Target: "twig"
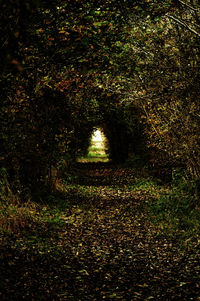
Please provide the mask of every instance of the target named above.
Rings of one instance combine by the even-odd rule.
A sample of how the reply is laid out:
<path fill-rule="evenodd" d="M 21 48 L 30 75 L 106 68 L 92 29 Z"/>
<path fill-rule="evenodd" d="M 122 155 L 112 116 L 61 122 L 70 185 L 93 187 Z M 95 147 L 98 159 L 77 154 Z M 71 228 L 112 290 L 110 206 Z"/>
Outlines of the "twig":
<path fill-rule="evenodd" d="M 192 10 L 196 12 L 200 10 L 199 9 L 192 6 L 187 3 L 183 2 L 185 1 L 179 0 L 178 0 L 180 3 L 186 6 Z"/>
<path fill-rule="evenodd" d="M 192 28 L 187 24 L 181 20 L 180 20 L 177 18 L 171 15 L 166 15 L 167 17 L 173 20 L 177 23 L 188 29 L 190 31 L 195 34 L 199 37 L 200 37 L 200 33 L 195 30 Z"/>

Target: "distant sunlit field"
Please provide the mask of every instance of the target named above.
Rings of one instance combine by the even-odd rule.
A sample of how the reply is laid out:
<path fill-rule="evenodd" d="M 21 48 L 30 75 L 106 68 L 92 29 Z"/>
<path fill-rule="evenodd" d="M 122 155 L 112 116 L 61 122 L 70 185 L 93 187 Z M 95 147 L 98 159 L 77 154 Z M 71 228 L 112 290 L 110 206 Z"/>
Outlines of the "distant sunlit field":
<path fill-rule="evenodd" d="M 91 139 L 91 144 L 88 150 L 88 153 L 86 157 L 82 157 L 78 159 L 78 162 L 109 162 L 108 155 L 106 152 L 106 145 L 105 147 L 106 138 L 100 129 L 96 129 L 93 133 Z"/>

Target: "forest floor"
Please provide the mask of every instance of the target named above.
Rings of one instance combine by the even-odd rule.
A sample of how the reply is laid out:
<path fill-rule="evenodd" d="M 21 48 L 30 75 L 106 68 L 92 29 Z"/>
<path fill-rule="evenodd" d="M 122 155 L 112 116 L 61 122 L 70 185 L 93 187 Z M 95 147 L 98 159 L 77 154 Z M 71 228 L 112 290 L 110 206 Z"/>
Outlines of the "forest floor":
<path fill-rule="evenodd" d="M 171 188 L 149 174 L 147 169 L 140 167 L 117 167 L 107 163 L 77 163 L 75 173 L 57 184 L 58 192 L 47 199 L 49 200 L 30 204 L 20 209 L 24 222 L 15 220 L 15 224 L 12 224 L 13 212 L 6 230 L 1 236 L 0 265 L 0 300 L 60 300 L 77 301 L 92 300 L 142 300 L 178 300 L 182 301 L 200 300 L 200 241 L 198 236 L 188 234 L 180 224 L 180 220 L 170 224 L 162 218 L 160 222 L 155 217 L 158 212 L 153 203 L 159 200 L 161 195 L 165 196 L 171 194 Z M 166 208 L 162 209 L 168 214 Z"/>

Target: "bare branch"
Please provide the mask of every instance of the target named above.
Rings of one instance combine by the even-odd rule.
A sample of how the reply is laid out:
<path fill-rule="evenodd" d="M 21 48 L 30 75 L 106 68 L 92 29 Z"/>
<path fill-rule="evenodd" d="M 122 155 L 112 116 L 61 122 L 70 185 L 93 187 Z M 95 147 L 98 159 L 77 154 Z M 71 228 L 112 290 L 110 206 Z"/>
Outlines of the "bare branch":
<path fill-rule="evenodd" d="M 187 3 L 183 2 L 185 1 L 179 0 L 178 0 L 180 3 L 186 6 L 192 10 L 196 12 L 200 10 L 199 9 L 192 6 Z"/>
<path fill-rule="evenodd" d="M 195 30 L 192 28 L 186 23 L 184 21 L 177 18 L 171 15 L 166 15 L 167 17 L 173 20 L 177 23 L 188 29 L 190 31 L 195 34 L 199 37 L 200 37 L 200 33 Z"/>

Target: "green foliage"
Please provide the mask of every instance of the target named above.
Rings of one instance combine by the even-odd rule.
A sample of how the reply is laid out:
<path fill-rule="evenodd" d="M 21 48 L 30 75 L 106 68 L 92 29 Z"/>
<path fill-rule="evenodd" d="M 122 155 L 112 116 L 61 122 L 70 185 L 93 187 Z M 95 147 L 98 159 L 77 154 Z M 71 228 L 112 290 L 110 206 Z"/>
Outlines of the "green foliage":
<path fill-rule="evenodd" d="M 0 118 L 0 239 L 2 254 L 1 275 L 0 284 L 5 292 L 1 299 L 52 299 L 81 300 L 113 299 L 126 300 L 174 299 L 186 300 L 199 298 L 199 245 L 200 211 L 199 207 L 200 179 L 200 167 L 199 44 L 199 4 L 195 1 L 150 0 L 140 1 L 125 0 L 71 1 L 9 0 L 5 3 L 0 0 L 0 39 L 1 95 Z M 90 137 L 95 127 L 101 127 L 108 139 L 106 154 L 90 145 Z M 171 187 L 161 185 L 161 181 L 150 176 L 147 167 L 153 169 L 158 178 L 172 180 Z M 80 156 L 87 156 L 81 170 L 77 171 L 75 163 Z M 91 161 L 108 161 L 108 156 L 118 168 L 105 163 L 91 164 Z M 186 245 L 186 250 L 181 253 L 179 244 Z M 124 169 L 123 162 L 132 165 Z"/>
<path fill-rule="evenodd" d="M 142 190 L 146 191 L 150 190 L 155 189 L 156 184 L 155 183 L 155 182 L 150 179 L 140 179 L 134 184 L 136 185 L 132 185 L 128 187 L 131 189 L 133 189 L 137 191 L 137 190 L 140 191 L 144 191 Z"/>
<path fill-rule="evenodd" d="M 1 45 L 2 71 L 0 80 L 2 88 L 2 105 L 0 111 L 1 130 L 0 135 L 0 167 L 6 168 L 10 185 L 15 191 L 28 189 L 32 193 L 48 188 L 53 189 L 55 181 L 52 171 L 57 168 L 61 171 L 70 169 L 77 157 L 86 156 L 93 127 L 101 125 L 108 139 L 109 158 L 115 163 L 124 163 L 130 155 L 143 157 L 145 161 L 150 160 L 152 166 L 158 172 L 168 169 L 168 174 L 179 165 L 185 167 L 197 183 L 200 177 L 199 134 L 199 66 L 198 29 L 199 15 L 192 13 L 200 7 L 195 2 L 193 7 L 172 1 L 122 1 L 77 1 L 54 1 L 50 3 L 43 1 L 16 1 L 15 6 L 11 0 L 7 4 L 3 4 L 1 12 Z M 178 22 L 176 27 L 173 22 Z M 183 26 L 179 27 L 181 21 Z"/>
<path fill-rule="evenodd" d="M 160 229 L 171 235 L 174 235 L 181 238 L 183 243 L 185 239 L 195 237 L 199 233 L 200 225 L 200 212 L 199 203 L 195 194 L 195 181 L 186 179 L 184 172 L 180 170 L 176 170 L 173 174 L 172 191 L 167 194 L 162 194 L 157 198 L 153 200 L 149 208 L 151 216 L 157 224 Z"/>
<path fill-rule="evenodd" d="M 78 163 L 76 173 L 77 177 L 72 184 L 64 182 L 60 185 L 60 191 L 50 196 L 47 202 L 35 203 L 31 201 L 23 204 L 20 202 L 0 204 L 1 263 L 0 268 L 1 275 L 0 284 L 4 289 L 1 294 L 3 299 L 21 299 L 25 298 L 40 299 L 58 298 L 71 300 L 83 298 L 87 300 L 109 299 L 130 300 L 134 297 L 137 300 L 153 299 L 158 300 L 162 294 L 163 299 L 176 299 L 187 300 L 192 296 L 197 299 L 199 295 L 199 233 L 198 229 L 199 221 L 199 215 L 191 216 L 186 221 L 187 210 L 182 211 L 183 222 L 178 228 L 178 220 L 172 224 L 169 216 L 166 222 L 157 219 L 155 225 L 149 218 L 148 207 L 155 195 L 165 191 L 165 200 L 157 199 L 157 203 L 162 203 L 160 213 L 167 208 L 169 214 L 169 207 L 174 205 L 172 194 L 169 187 L 155 184 L 156 180 L 149 176 L 148 170 L 142 168 L 124 167 L 117 168 L 110 164 L 94 164 Z M 177 171 L 173 178 L 176 183 L 182 181 Z M 163 231 L 168 224 L 169 232 Z M 129 187 L 134 182 L 138 184 L 134 187 Z M 179 206 L 178 211 L 185 206 Z M 176 189 L 184 188 L 180 185 Z M 164 207 L 164 202 L 169 204 Z M 175 219 L 175 213 L 171 219 Z"/>
<path fill-rule="evenodd" d="M 90 146 L 88 147 L 87 154 L 84 155 L 86 156 L 80 157 L 79 156 L 78 161 L 81 162 L 106 162 L 110 159 L 108 159 L 107 148 L 106 144 L 107 140 L 104 136 L 102 139 L 103 139 L 102 141 L 98 141 L 92 140 L 92 135 L 90 138 Z"/>

